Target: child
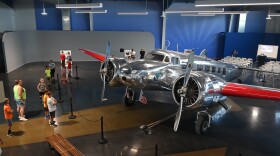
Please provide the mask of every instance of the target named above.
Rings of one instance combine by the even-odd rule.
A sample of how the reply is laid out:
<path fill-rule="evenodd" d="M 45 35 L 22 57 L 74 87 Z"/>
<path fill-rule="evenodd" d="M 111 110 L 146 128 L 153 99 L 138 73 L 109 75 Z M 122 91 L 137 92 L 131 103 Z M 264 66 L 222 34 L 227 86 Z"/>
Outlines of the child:
<path fill-rule="evenodd" d="M 56 125 L 54 120 L 55 116 L 56 107 L 57 101 L 52 97 L 52 93 L 49 91 L 47 95 L 48 95 L 47 102 L 48 107 L 50 115 L 50 126 L 52 126 L 56 127 L 58 125 Z"/>
<path fill-rule="evenodd" d="M 45 93 L 47 89 L 47 87 L 45 83 L 43 78 L 41 78 L 39 84 L 38 83 L 37 88 L 39 92 L 40 99 L 42 99 L 42 98 Z"/>
<path fill-rule="evenodd" d="M 72 77 L 72 61 L 71 57 L 68 61 L 68 67 L 67 65 L 68 73 L 68 77 Z"/>
<path fill-rule="evenodd" d="M 11 129 L 12 127 L 13 110 L 11 108 L 9 103 L 9 99 L 7 98 L 5 98 L 4 107 L 4 116 L 8 124 L 8 132 L 7 136 L 13 136 Z"/>
<path fill-rule="evenodd" d="M 45 115 L 45 119 L 49 120 L 50 117 L 48 107 L 47 101 L 48 97 L 48 90 L 46 90 L 46 91 L 42 98 L 43 104 Z"/>
<path fill-rule="evenodd" d="M 48 81 L 48 85 L 51 85 L 51 80 L 50 82 L 51 78 L 51 71 L 49 67 L 50 66 L 46 66 L 45 73 L 46 78 Z"/>

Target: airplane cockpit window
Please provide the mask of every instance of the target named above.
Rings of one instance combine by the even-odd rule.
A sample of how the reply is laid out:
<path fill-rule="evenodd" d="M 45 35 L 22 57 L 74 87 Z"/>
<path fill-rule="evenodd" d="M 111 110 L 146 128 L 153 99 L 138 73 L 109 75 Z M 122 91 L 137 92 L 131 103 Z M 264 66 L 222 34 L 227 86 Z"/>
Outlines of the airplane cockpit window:
<path fill-rule="evenodd" d="M 218 71 L 218 73 L 221 73 L 221 68 L 219 66 Z"/>
<path fill-rule="evenodd" d="M 217 68 L 213 66 L 212 69 L 212 73 L 215 73 L 216 69 Z"/>
<path fill-rule="evenodd" d="M 145 60 L 159 61 L 162 62 L 165 56 L 160 54 L 150 53 L 145 56 Z"/>
<path fill-rule="evenodd" d="M 178 65 L 179 63 L 179 58 L 173 57 L 171 57 L 171 63 L 174 65 Z"/>
<path fill-rule="evenodd" d="M 168 62 L 168 64 L 170 60 L 168 56 L 165 56 L 164 62 Z"/>

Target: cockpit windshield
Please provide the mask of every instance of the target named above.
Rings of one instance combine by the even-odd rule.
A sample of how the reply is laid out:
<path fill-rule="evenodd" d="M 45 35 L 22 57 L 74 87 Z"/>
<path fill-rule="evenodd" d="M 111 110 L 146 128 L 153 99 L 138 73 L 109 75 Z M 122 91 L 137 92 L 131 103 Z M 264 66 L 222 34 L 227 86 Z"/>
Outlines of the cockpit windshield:
<path fill-rule="evenodd" d="M 145 60 L 159 61 L 162 62 L 165 56 L 161 54 L 153 53 L 149 53 L 145 56 Z"/>

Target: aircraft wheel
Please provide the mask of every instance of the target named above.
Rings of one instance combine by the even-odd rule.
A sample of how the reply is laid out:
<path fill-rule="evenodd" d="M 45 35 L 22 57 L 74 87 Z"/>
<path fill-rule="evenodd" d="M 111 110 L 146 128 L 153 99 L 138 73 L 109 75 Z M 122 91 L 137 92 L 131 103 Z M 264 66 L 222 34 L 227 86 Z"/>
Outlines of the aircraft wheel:
<path fill-rule="evenodd" d="M 198 134 L 206 134 L 209 127 L 208 128 L 209 121 L 208 116 L 204 115 L 199 115 L 196 121 L 195 122 L 195 132 Z"/>
<path fill-rule="evenodd" d="M 125 106 L 129 107 L 127 106 L 133 106 L 135 102 L 134 93 L 134 91 L 130 89 L 128 89 L 126 94 L 125 94 L 123 98 L 123 104 L 124 102 Z M 126 95 L 127 94 L 129 95 Z"/>

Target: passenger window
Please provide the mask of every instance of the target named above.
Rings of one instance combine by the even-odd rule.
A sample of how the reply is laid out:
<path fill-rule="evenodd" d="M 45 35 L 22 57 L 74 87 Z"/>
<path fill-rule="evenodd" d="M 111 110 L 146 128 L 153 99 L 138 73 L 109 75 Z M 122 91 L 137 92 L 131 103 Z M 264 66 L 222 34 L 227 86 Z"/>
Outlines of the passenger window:
<path fill-rule="evenodd" d="M 225 75 L 226 75 L 226 68 L 223 68 L 222 74 Z"/>
<path fill-rule="evenodd" d="M 197 64 L 197 69 L 198 71 L 202 71 L 203 69 L 203 65 L 201 65 Z"/>
<path fill-rule="evenodd" d="M 215 73 L 216 69 L 217 68 L 213 66 L 212 69 L 212 73 Z"/>
<path fill-rule="evenodd" d="M 218 71 L 218 73 L 221 73 L 221 68 L 219 66 Z"/>
<path fill-rule="evenodd" d="M 169 57 L 167 55 L 164 60 L 164 62 L 169 62 Z"/>
<path fill-rule="evenodd" d="M 205 66 L 205 71 L 208 72 L 210 71 L 210 66 Z"/>
<path fill-rule="evenodd" d="M 178 65 L 179 63 L 179 58 L 173 57 L 171 59 L 171 63 L 174 65 Z"/>

